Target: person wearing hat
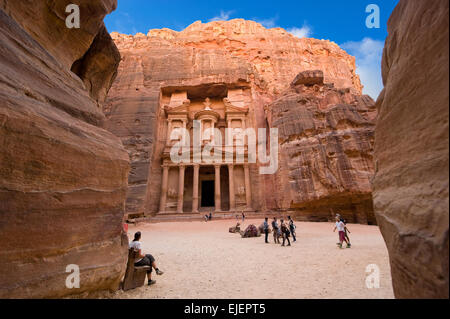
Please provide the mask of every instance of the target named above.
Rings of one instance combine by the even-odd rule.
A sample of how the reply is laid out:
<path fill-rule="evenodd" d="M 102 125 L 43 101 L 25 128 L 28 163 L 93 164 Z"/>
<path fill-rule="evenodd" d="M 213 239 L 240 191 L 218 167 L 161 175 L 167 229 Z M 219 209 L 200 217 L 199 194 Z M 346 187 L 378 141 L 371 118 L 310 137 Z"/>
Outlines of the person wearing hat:
<path fill-rule="evenodd" d="M 129 248 L 134 250 L 138 252 L 135 262 L 135 266 L 139 267 L 146 266 L 150 266 L 150 268 L 147 273 L 148 281 L 148 286 L 152 285 L 156 283 L 156 281 L 152 280 L 151 277 L 152 271 L 154 267 L 155 270 L 157 275 L 163 275 L 163 273 L 156 265 L 155 258 L 150 254 L 143 255 L 142 252 L 140 240 L 141 238 L 141 232 L 137 232 L 134 237 L 134 241 L 129 244 Z"/>

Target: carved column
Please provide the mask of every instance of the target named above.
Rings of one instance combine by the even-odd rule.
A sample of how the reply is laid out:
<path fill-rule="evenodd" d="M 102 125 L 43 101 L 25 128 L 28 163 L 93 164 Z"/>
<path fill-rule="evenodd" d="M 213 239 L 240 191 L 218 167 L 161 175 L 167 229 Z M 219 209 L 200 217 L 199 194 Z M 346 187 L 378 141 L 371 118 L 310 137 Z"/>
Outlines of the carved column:
<path fill-rule="evenodd" d="M 233 138 L 232 125 L 232 121 L 230 120 L 228 120 L 228 128 L 227 126 L 228 130 L 227 132 L 228 134 L 228 142 L 227 147 L 231 147 L 231 151 L 232 150 L 233 144 Z"/>
<path fill-rule="evenodd" d="M 187 135 L 186 137 L 187 121 L 185 120 L 183 120 L 183 126 L 182 141 L 182 145 L 185 146 L 186 146 L 186 141 Z"/>
<path fill-rule="evenodd" d="M 199 201 L 199 177 L 200 165 L 197 164 L 193 166 L 194 170 L 193 185 L 193 195 L 192 212 L 194 213 L 198 213 Z"/>
<path fill-rule="evenodd" d="M 249 164 L 244 164 L 245 185 L 246 201 L 247 209 L 248 211 L 252 211 L 253 210 L 252 205 L 251 188 L 250 177 Z"/>
<path fill-rule="evenodd" d="M 172 124 L 172 120 L 168 119 L 167 122 L 168 122 L 167 129 L 167 140 L 166 138 L 167 143 L 165 144 L 170 145 L 171 140 L 170 136 L 171 137 Z"/>
<path fill-rule="evenodd" d="M 228 165 L 229 177 L 229 195 L 230 211 L 235 211 L 236 209 L 235 197 L 234 178 L 234 165 Z"/>
<path fill-rule="evenodd" d="M 160 206 L 160 210 L 159 208 L 160 213 L 164 213 L 166 209 L 167 196 L 168 188 L 168 182 L 169 170 L 169 166 L 165 165 L 161 166 L 163 167 L 162 183 L 161 187 Z"/>
<path fill-rule="evenodd" d="M 215 209 L 217 212 L 221 211 L 221 200 L 220 181 L 220 174 L 221 166 L 219 165 L 215 165 Z"/>
<path fill-rule="evenodd" d="M 185 167 L 184 165 L 180 165 L 179 170 L 179 181 L 178 194 L 178 198 L 177 213 L 183 214 L 184 192 L 184 183 L 185 171 Z"/>

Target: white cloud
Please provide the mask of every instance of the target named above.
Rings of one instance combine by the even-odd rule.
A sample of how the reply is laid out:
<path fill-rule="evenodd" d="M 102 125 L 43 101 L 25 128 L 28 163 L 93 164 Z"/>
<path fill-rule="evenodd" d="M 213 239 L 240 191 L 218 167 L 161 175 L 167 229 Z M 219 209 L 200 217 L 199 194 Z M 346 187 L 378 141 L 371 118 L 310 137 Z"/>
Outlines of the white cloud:
<path fill-rule="evenodd" d="M 352 41 L 342 44 L 341 47 L 356 58 L 357 72 L 360 76 L 364 88 L 363 93 L 369 95 L 374 99 L 376 99 L 383 88 L 381 70 L 381 62 L 384 45 L 383 41 L 376 40 L 369 38 L 365 38 L 360 41 Z"/>
<path fill-rule="evenodd" d="M 220 15 L 213 18 L 209 20 L 209 22 L 220 21 L 228 21 L 233 13 L 233 11 L 226 11 L 221 10 Z"/>
<path fill-rule="evenodd" d="M 288 32 L 295 36 L 299 38 L 306 38 L 311 36 L 312 32 L 311 28 L 305 24 L 300 28 L 294 27 L 287 29 Z"/>
<path fill-rule="evenodd" d="M 274 17 L 266 19 L 261 19 L 255 18 L 251 20 L 253 20 L 258 23 L 259 23 L 265 27 L 266 28 L 273 28 L 277 26 L 276 23 L 276 22 L 278 19 L 278 17 Z"/>

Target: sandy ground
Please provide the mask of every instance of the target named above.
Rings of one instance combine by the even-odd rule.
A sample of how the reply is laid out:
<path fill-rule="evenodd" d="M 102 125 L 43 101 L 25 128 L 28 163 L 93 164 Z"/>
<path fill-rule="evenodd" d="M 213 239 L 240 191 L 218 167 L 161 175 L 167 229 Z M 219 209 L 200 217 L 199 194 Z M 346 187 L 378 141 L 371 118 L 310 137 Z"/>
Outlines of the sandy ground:
<path fill-rule="evenodd" d="M 156 258 L 158 267 L 166 273 L 162 276 L 153 275 L 157 283 L 152 287 L 145 286 L 129 292 L 119 291 L 113 298 L 149 298 L 229 299 L 269 299 L 336 298 L 340 299 L 361 298 L 393 298 L 388 253 L 378 227 L 361 225 L 348 225 L 353 246 L 351 249 L 339 249 L 336 245 L 338 234 L 333 232 L 334 225 L 330 223 L 297 223 L 298 241 L 291 247 L 282 247 L 273 243 L 273 238 L 269 236 L 271 243 L 266 245 L 263 238 L 242 239 L 238 234 L 228 233 L 228 228 L 235 225 L 235 221 L 222 221 L 148 224 L 129 227 L 129 239 L 138 230 L 142 232 L 142 242 L 144 253 L 150 253 Z M 366 288 L 366 267 L 370 264 L 377 264 L 380 270 L 380 289 L 370 289 Z M 262 220 L 245 221 L 244 227 L 251 223 L 257 225 L 261 224 Z"/>

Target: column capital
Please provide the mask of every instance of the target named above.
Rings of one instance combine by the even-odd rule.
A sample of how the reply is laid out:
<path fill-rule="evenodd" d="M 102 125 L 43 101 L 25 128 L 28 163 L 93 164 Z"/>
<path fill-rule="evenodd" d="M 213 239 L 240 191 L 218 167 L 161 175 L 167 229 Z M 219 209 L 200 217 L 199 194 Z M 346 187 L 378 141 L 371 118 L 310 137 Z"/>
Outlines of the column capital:
<path fill-rule="evenodd" d="M 231 164 L 227 164 L 228 168 L 234 169 L 235 165 L 230 163 Z"/>
<path fill-rule="evenodd" d="M 220 169 L 222 165 L 223 164 L 214 164 L 214 166 L 216 169 Z"/>

